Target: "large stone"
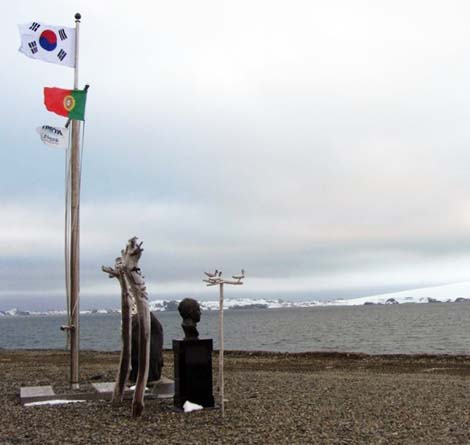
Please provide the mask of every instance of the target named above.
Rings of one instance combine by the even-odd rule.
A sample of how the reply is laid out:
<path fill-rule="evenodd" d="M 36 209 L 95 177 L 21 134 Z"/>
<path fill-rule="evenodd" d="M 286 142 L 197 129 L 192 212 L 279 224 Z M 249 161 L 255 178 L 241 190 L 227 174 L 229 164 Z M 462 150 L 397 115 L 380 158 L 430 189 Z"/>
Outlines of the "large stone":
<path fill-rule="evenodd" d="M 150 312 L 151 324 L 150 355 L 148 382 L 160 381 L 163 364 L 163 329 L 161 324 L 152 312 L 151 314 Z M 128 381 L 135 382 L 137 378 L 138 368 L 138 321 L 137 316 L 132 316 L 132 335 L 131 358 L 131 372 Z"/>

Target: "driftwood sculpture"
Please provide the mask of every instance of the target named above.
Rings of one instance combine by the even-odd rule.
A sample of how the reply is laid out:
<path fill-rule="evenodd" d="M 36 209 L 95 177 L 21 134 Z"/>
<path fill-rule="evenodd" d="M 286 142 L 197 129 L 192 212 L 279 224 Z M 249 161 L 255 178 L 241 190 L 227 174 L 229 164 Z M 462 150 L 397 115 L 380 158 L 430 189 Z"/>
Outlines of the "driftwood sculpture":
<path fill-rule="evenodd" d="M 129 377 L 131 358 L 132 326 L 131 321 L 133 309 L 136 314 L 138 321 L 138 360 L 139 364 L 132 406 L 132 416 L 137 417 L 141 415 L 144 408 L 144 396 L 149 370 L 150 340 L 150 314 L 147 293 L 143 276 L 138 266 L 139 260 L 143 251 L 142 242 L 138 244 L 135 236 L 129 240 L 120 257 L 116 259 L 114 268 L 102 266 L 102 270 L 112 278 L 117 278 L 121 287 L 122 331 L 122 347 L 120 363 L 113 396 L 113 405 L 122 402 L 125 386 Z"/>

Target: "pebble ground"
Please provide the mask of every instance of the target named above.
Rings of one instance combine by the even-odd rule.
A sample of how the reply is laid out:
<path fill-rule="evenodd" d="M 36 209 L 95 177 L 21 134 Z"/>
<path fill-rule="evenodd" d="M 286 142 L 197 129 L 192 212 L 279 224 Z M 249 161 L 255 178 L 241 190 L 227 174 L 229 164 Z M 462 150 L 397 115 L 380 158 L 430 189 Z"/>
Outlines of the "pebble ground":
<path fill-rule="evenodd" d="M 219 408 L 183 414 L 173 411 L 171 400 L 147 400 L 142 418 L 134 419 L 130 417 L 131 408 L 129 400 L 119 407 L 112 407 L 110 402 L 98 401 L 47 407 L 22 407 L 19 402 L 19 388 L 23 386 L 52 385 L 58 393 L 69 391 L 67 385 L 69 361 L 67 352 L 44 350 L 0 350 L 0 444 L 182 444 L 414 444 L 470 444 L 470 356 L 371 356 L 359 354 L 315 353 L 296 354 L 227 352 L 225 358 L 225 419 L 221 419 Z M 81 352 L 81 390 L 86 391 L 91 381 L 113 381 L 117 368 L 120 353 Z M 164 376 L 172 377 L 172 353 L 166 350 Z M 217 399 L 217 358 L 214 354 L 214 392 Z"/>

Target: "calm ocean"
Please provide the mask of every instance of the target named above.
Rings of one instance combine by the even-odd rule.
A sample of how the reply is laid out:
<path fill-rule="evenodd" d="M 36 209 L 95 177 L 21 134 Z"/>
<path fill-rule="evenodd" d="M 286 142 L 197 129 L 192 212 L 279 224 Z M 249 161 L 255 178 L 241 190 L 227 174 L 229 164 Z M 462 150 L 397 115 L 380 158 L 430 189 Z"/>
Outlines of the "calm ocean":
<path fill-rule="evenodd" d="M 470 354 L 470 303 L 444 303 L 440 304 L 415 304 L 375 306 L 299 308 L 287 309 L 225 310 L 225 348 L 229 350 L 257 350 L 290 352 L 321 351 L 362 352 L 376 354 L 409 353 Z M 0 348 L 65 348 L 65 335 L 58 329 L 66 320 L 59 316 L 0 317 Z M 120 350 L 120 314 L 104 315 L 81 315 L 81 349 L 104 350 Z M 181 319 L 177 312 L 156 313 L 164 328 L 164 346 L 171 349 L 171 339 L 182 338 Z M 198 326 L 201 338 L 214 338 L 214 346 L 217 350 L 217 312 L 204 312 Z"/>

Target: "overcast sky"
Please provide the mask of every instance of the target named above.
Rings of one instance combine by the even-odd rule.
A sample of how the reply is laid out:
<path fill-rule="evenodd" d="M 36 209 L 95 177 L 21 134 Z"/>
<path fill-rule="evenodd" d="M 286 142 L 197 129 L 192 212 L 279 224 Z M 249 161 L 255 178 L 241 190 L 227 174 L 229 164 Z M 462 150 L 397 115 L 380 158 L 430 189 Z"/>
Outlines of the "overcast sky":
<path fill-rule="evenodd" d="M 219 267 L 227 276 L 246 268 L 246 285 L 227 290 L 230 296 L 250 296 L 264 292 L 283 298 L 352 297 L 470 279 L 470 27 L 470 4 L 466 1 L 339 1 L 214 0 L 184 1 L 78 1 L 74 2 L 19 0 L 5 8 L 0 36 L 2 56 L 2 118 L 0 122 L 1 169 L 0 176 L 0 310 L 16 306 L 64 307 L 63 248 L 64 195 L 64 152 L 44 147 L 34 129 L 39 125 L 64 125 L 65 119 L 48 112 L 43 105 L 43 86 L 72 87 L 73 69 L 29 59 L 17 51 L 20 43 L 17 24 L 35 20 L 55 25 L 74 26 L 74 13 L 82 13 L 80 48 L 80 85 L 90 84 L 86 114 L 81 213 L 81 276 L 82 306 L 119 305 L 118 284 L 99 271 L 102 264 L 111 265 L 128 238 L 135 235 L 144 241 L 143 269 L 152 300 L 174 294 L 216 297 L 214 288 L 204 288 L 201 272 Z"/>

